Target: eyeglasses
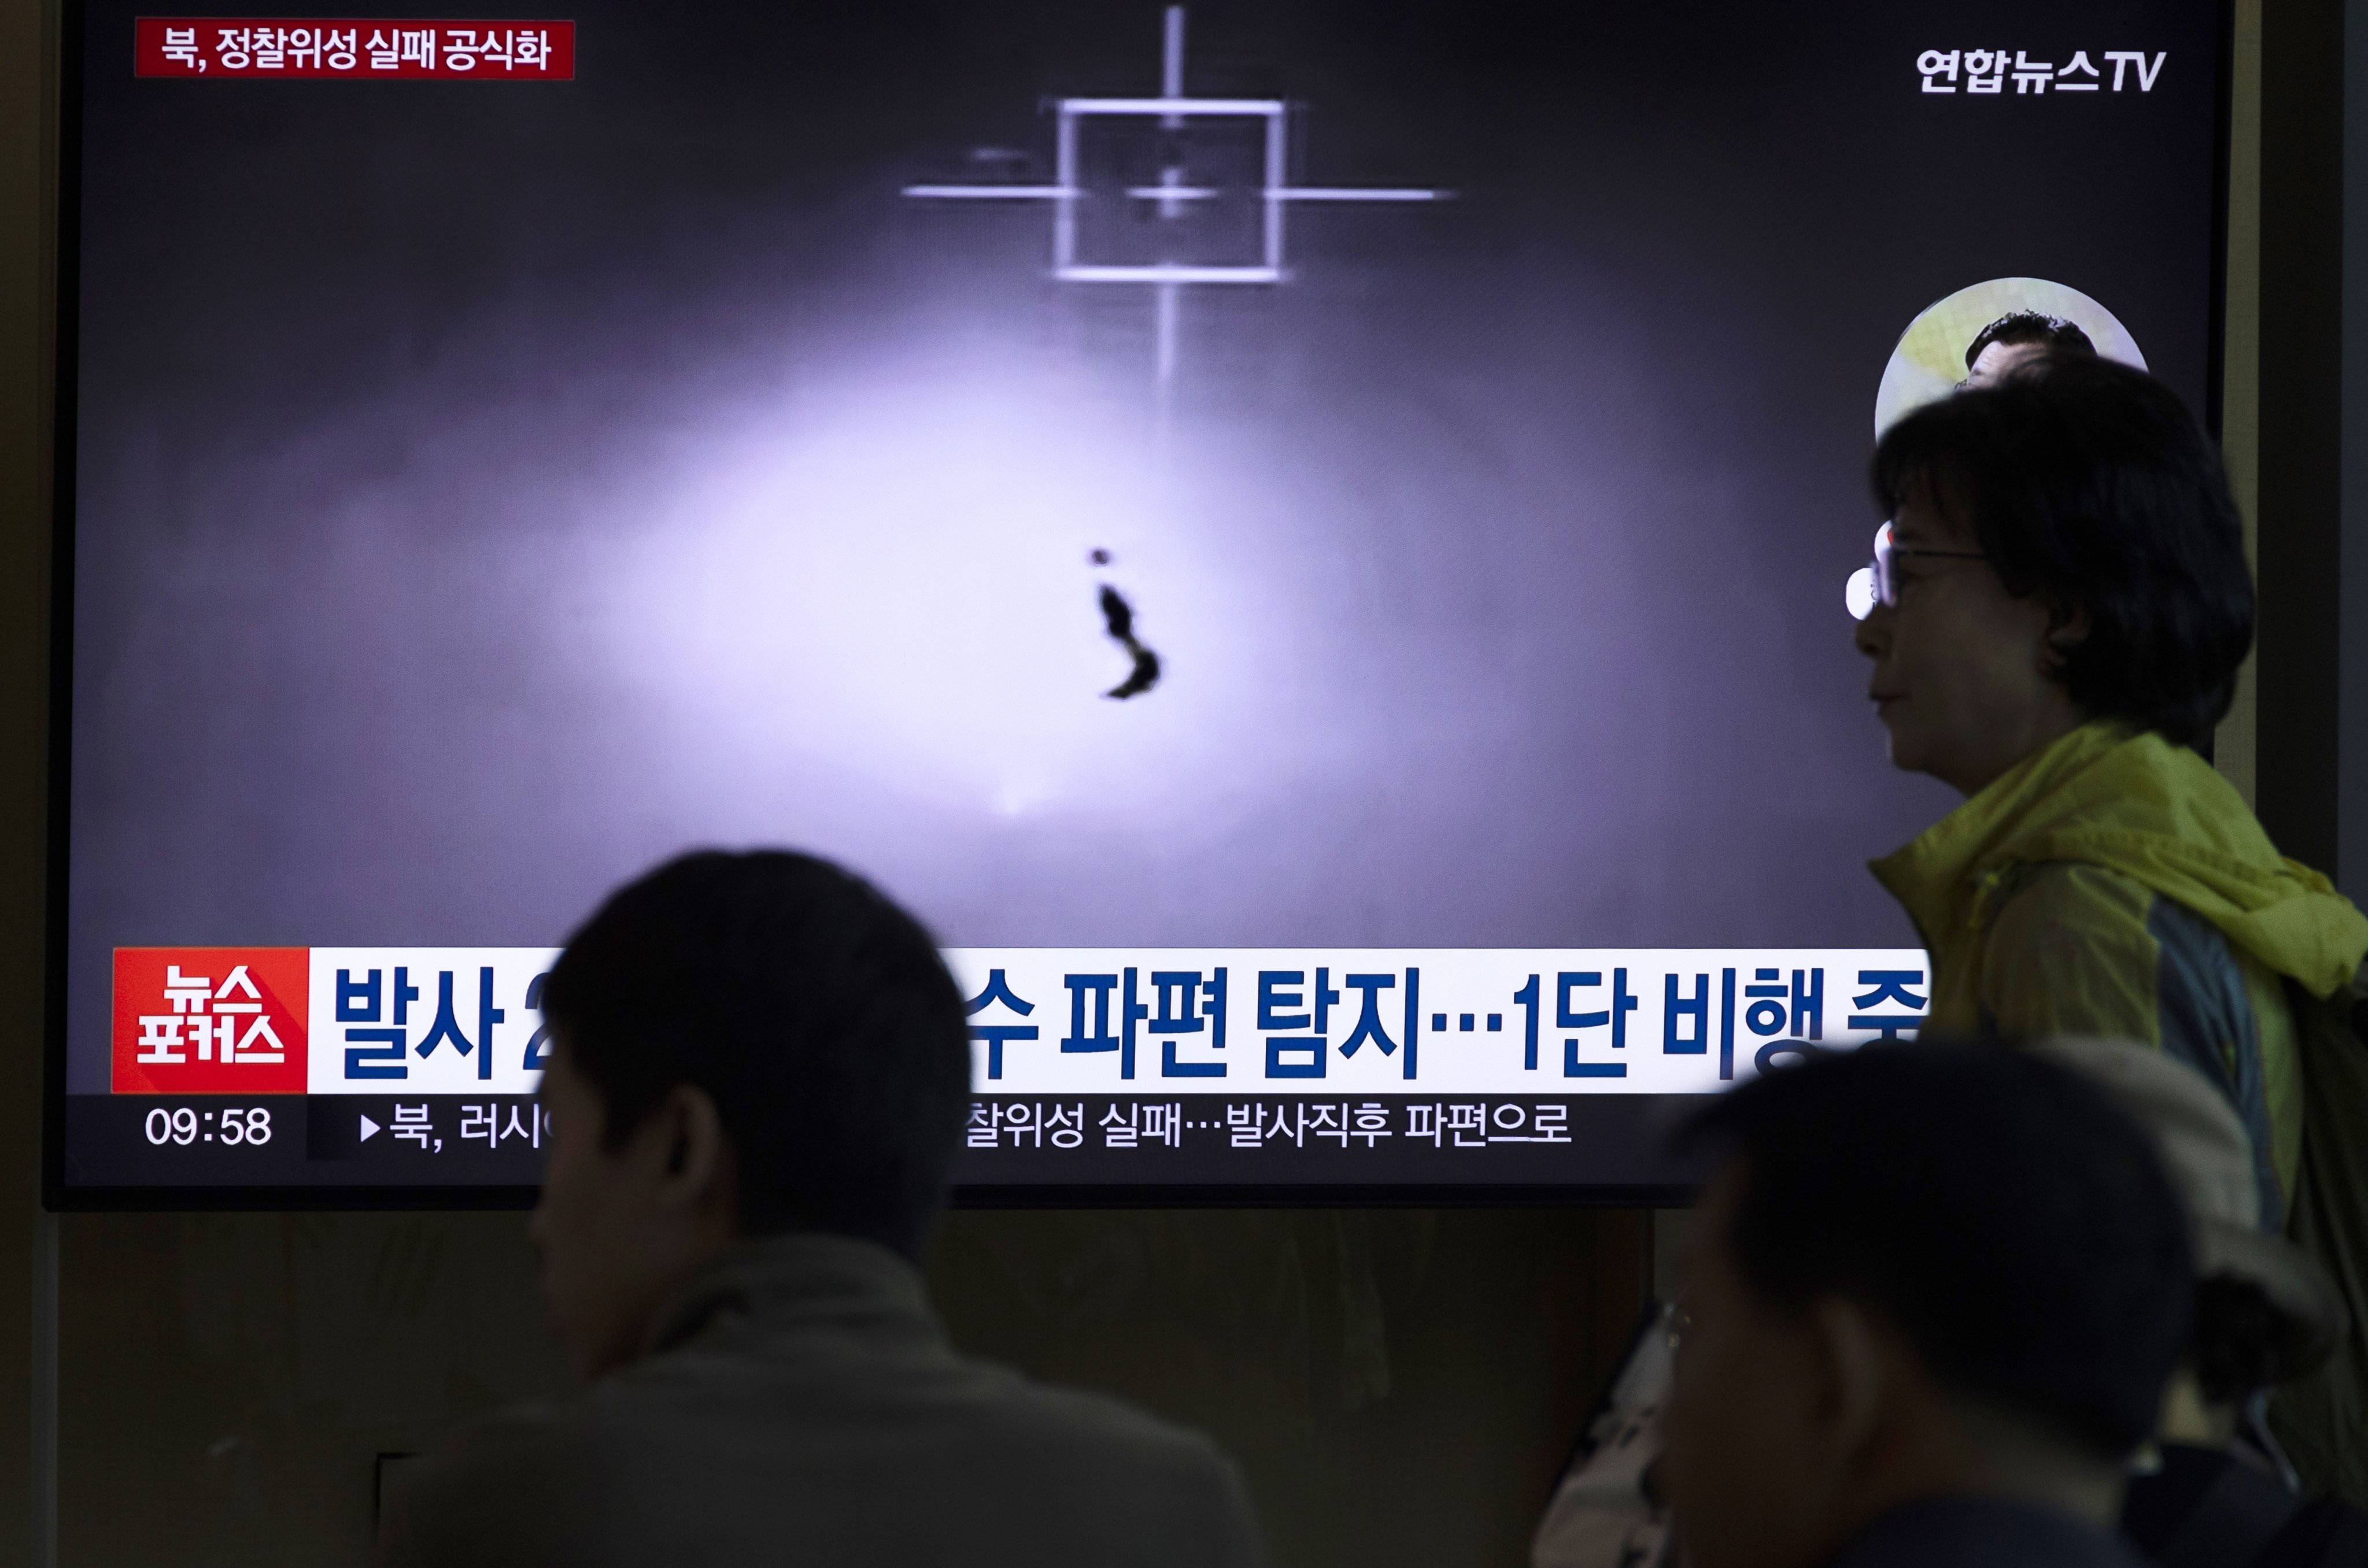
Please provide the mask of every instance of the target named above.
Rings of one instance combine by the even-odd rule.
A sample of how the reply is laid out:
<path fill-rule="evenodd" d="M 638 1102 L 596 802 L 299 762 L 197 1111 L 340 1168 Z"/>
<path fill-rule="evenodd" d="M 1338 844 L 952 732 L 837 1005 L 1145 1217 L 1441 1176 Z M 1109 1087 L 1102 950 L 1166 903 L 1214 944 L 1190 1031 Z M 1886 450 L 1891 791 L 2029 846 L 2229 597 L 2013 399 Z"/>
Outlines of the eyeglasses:
<path fill-rule="evenodd" d="M 1896 564 L 1903 558 L 1982 560 L 1987 557 L 1980 551 L 1954 551 L 1897 547 L 1892 542 L 1892 525 L 1887 521 L 1875 531 L 1872 565 L 1854 571 L 1845 586 L 1846 605 L 1854 619 L 1864 619 L 1877 604 L 1895 608 L 1898 603 L 1899 586 Z"/>

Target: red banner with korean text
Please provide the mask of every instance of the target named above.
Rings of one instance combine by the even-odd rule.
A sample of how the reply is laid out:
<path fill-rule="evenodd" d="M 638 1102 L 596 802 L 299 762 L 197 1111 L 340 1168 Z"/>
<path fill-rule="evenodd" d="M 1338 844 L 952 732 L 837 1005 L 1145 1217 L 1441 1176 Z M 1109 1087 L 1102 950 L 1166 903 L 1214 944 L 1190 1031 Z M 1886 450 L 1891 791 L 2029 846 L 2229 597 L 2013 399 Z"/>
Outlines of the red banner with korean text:
<path fill-rule="evenodd" d="M 116 1093 L 196 1094 L 302 1094 L 307 1087 L 309 949 L 304 948 L 156 948 L 116 949 L 112 1019 L 112 1090 Z"/>
<path fill-rule="evenodd" d="M 573 80 L 575 74 L 575 25 L 572 21 L 250 18 L 142 17 L 135 23 L 135 76 L 211 79 L 350 79 L 538 81 Z"/>

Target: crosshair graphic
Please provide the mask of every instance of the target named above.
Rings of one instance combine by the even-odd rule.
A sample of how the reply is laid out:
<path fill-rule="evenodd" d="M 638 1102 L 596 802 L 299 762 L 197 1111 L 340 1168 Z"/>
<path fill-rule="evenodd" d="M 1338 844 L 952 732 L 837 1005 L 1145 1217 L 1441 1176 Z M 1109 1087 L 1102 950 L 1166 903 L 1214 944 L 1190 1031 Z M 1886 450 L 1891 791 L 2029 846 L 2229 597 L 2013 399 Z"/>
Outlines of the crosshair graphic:
<path fill-rule="evenodd" d="M 1064 97 L 1053 100 L 1057 115 L 1054 183 L 913 184 L 903 188 L 907 198 L 1043 201 L 1053 208 L 1053 276 L 1064 282 L 1150 286 L 1156 301 L 1156 382 L 1163 395 L 1174 378 L 1179 290 L 1190 285 L 1276 285 L 1288 279 L 1283 209 L 1293 202 L 1404 203 L 1444 200 L 1452 193 L 1435 188 L 1292 186 L 1287 183 L 1287 103 L 1283 99 L 1191 97 L 1184 90 L 1186 7 L 1165 8 L 1161 93 L 1157 97 Z M 1156 202 L 1157 216 L 1167 221 L 1181 217 L 1192 204 L 1226 195 L 1221 187 L 1190 184 L 1181 160 L 1188 120 L 1260 120 L 1263 182 L 1258 190 L 1261 212 L 1257 259 L 1235 264 L 1093 262 L 1078 258 L 1078 207 L 1093 196 L 1081 183 L 1079 135 L 1082 123 L 1098 117 L 1156 118 L 1167 136 L 1158 184 L 1125 187 L 1128 199 Z"/>

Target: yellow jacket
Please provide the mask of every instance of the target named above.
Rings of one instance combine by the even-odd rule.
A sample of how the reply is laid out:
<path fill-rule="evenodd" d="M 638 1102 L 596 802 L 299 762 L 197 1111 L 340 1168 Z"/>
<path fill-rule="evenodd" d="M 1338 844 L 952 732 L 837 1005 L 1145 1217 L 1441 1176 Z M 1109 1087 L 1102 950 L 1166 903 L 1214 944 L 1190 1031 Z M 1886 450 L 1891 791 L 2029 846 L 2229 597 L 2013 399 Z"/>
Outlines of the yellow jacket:
<path fill-rule="evenodd" d="M 2266 1222 L 2278 1224 L 2298 1173 L 2302 1126 L 2300 1074 L 2282 975 L 2323 998 L 2349 980 L 2368 950 L 2368 920 L 2319 873 L 2280 856 L 2235 789 L 2194 751 L 2110 722 L 2094 722 L 2024 759 L 1905 847 L 1870 867 L 1916 921 L 1934 971 L 1928 1028 L 2031 1037 L 2049 1033 L 2100 1034 L 2151 1042 L 2202 1069 L 2231 1096 L 2264 1160 L 2264 1191 L 2283 1195 Z"/>

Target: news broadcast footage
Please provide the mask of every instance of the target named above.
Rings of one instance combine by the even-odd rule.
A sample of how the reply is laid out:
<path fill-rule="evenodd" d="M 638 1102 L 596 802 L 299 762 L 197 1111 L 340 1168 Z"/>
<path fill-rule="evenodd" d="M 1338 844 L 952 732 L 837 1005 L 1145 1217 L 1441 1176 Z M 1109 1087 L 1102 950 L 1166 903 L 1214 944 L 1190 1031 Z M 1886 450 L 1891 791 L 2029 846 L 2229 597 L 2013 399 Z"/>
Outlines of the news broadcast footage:
<path fill-rule="evenodd" d="M 1689 1178 L 1659 1142 L 1672 1107 L 1791 1059 L 1912 1033 L 1927 993 L 1920 940 L 1864 867 L 1943 814 L 1955 797 L 1887 765 L 1845 597 L 1880 519 L 1864 480 L 1876 420 L 1951 391 L 1974 332 L 2010 308 L 2062 312 L 2214 417 L 2224 17 L 2199 1 L 1544 7 L 1502 0 L 906 0 L 578 5 L 557 16 L 183 17 L 93 0 L 74 11 L 63 687 L 70 697 L 51 1192 L 69 1201 L 457 1201 L 539 1179 L 541 978 L 570 931 L 618 884 L 689 846 L 794 845 L 860 869 L 930 926 L 973 1005 L 974 1110 L 956 1171 L 963 1194 L 1554 1190 L 1646 1197 Z"/>

